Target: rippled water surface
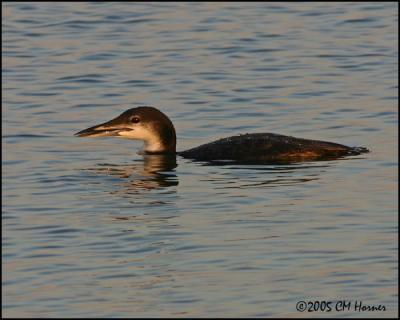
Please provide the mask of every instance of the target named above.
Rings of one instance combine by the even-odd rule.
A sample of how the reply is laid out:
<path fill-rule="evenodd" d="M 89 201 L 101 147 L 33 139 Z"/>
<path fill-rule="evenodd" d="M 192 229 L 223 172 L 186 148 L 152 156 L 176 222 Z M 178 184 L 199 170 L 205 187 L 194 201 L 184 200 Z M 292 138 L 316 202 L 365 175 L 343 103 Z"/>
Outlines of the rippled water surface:
<path fill-rule="evenodd" d="M 3 315 L 10 317 L 106 316 L 115 317 L 283 316 L 385 317 L 397 315 L 398 239 L 397 199 L 398 55 L 397 2 L 337 3 L 119 3 L 115 2 L 49 3 L 3 3 L 2 79 L 3 269 Z M 113 138 L 86 139 L 73 137 L 73 133 L 115 117 L 128 108 L 140 105 L 154 105 L 167 114 L 176 125 L 179 150 L 237 133 L 270 132 L 368 147 L 372 153 L 341 160 L 280 165 L 206 164 L 181 158 L 166 160 L 157 156 L 139 156 L 140 142 Z M 384 306 L 386 311 L 365 312 L 343 311 L 301 313 L 295 310 L 297 301 L 362 301 L 365 305 Z"/>

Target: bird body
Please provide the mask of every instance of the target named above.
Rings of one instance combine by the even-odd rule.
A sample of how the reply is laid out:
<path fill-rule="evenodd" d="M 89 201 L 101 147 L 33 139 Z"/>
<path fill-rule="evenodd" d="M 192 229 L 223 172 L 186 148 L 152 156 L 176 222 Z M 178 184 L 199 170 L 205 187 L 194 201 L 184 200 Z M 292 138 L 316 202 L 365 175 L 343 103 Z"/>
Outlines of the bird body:
<path fill-rule="evenodd" d="M 361 148 L 352 148 L 340 144 L 316 140 L 303 139 L 294 137 L 271 133 L 254 133 L 234 136 L 217 140 L 179 153 L 182 157 L 206 161 L 221 160 L 262 161 L 290 161 L 313 160 L 333 158 L 349 155 L 356 155 L 361 153 L 365 150 Z"/>

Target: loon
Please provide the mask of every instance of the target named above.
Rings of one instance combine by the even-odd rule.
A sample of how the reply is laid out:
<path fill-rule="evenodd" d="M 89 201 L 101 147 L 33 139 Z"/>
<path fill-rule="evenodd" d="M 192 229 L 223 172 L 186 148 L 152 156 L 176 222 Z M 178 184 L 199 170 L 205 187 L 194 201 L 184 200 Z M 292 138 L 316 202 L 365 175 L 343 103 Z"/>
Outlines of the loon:
<path fill-rule="evenodd" d="M 176 133 L 172 122 L 166 115 L 154 107 L 146 106 L 142 106 L 129 109 L 110 121 L 77 132 L 74 136 L 83 137 L 98 137 L 113 136 L 144 141 L 144 154 L 151 154 L 178 155 L 190 159 L 200 161 L 214 161 L 225 160 L 255 162 L 289 162 L 323 160 L 329 160 L 345 156 L 356 155 L 369 152 L 368 148 L 360 147 L 352 147 L 330 142 L 305 139 L 271 133 L 255 133 L 233 136 L 221 139 L 184 151 L 176 152 Z"/>

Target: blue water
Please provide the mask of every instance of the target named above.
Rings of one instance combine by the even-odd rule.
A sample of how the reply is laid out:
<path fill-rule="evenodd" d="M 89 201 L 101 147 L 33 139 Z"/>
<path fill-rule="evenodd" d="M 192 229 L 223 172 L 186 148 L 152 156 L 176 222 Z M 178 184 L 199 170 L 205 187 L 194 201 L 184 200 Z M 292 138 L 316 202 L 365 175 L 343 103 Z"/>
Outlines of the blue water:
<path fill-rule="evenodd" d="M 393 2 L 337 3 L 228 3 L 134 3 L 100 2 L 3 3 L 2 66 L 2 174 L 3 226 L 2 253 L 3 317 L 395 317 L 398 313 L 398 201 L 398 109 L 398 4 Z M 112 138 L 85 139 L 72 136 L 78 131 L 113 118 L 127 109 L 139 105 L 153 105 L 169 115 L 177 130 L 179 151 L 222 137 L 249 132 L 271 132 L 370 148 L 371 153 L 340 160 L 282 165 L 210 165 L 177 157 L 176 163 L 165 163 L 160 157 L 140 156 L 141 142 Z M 345 301 L 385 307 L 384 311 L 298 312 L 295 305 L 299 301 Z"/>

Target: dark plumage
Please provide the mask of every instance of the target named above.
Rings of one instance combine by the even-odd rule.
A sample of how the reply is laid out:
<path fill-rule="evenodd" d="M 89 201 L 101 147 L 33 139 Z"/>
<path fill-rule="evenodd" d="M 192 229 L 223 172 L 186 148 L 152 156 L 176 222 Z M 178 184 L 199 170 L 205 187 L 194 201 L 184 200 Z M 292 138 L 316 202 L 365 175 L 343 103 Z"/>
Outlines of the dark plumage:
<path fill-rule="evenodd" d="M 180 155 L 186 158 L 205 161 L 220 160 L 260 161 L 267 162 L 317 160 L 321 160 L 350 155 L 356 155 L 369 151 L 365 148 L 354 148 L 335 143 L 316 140 L 310 140 L 270 133 L 256 133 L 234 136 L 221 139 L 178 153 Z"/>

